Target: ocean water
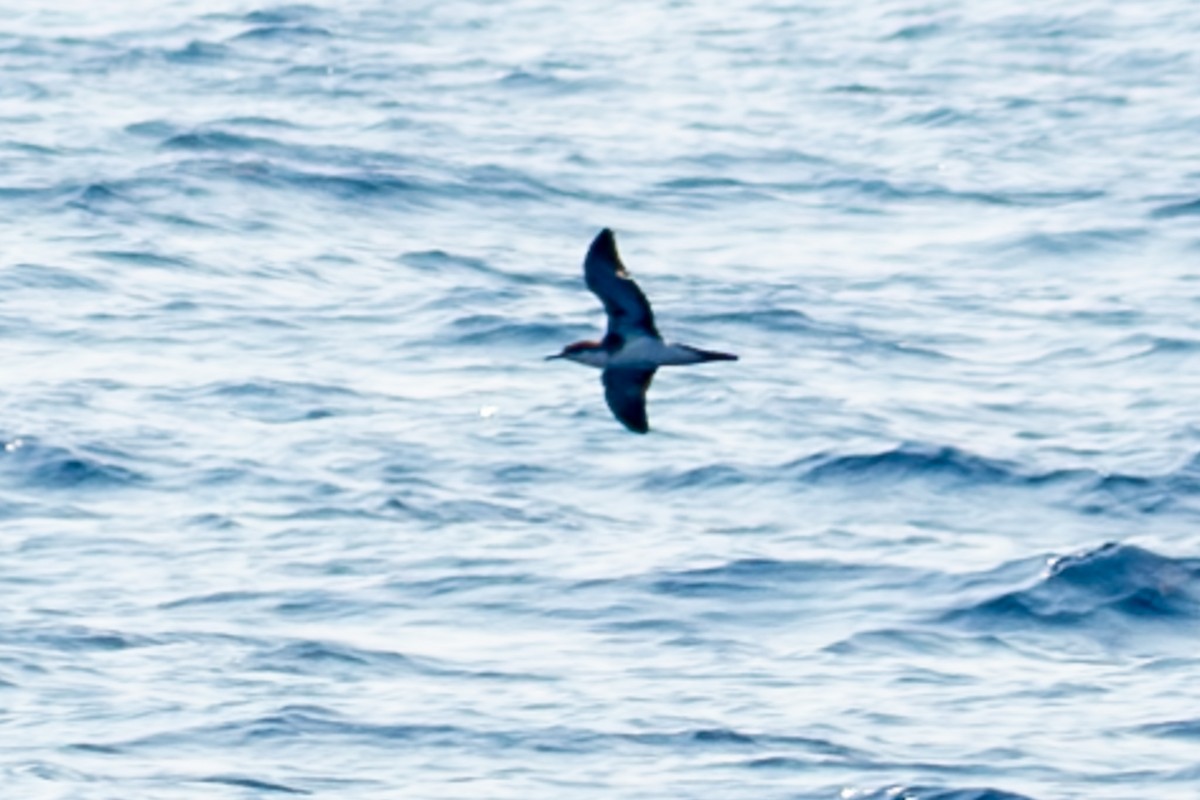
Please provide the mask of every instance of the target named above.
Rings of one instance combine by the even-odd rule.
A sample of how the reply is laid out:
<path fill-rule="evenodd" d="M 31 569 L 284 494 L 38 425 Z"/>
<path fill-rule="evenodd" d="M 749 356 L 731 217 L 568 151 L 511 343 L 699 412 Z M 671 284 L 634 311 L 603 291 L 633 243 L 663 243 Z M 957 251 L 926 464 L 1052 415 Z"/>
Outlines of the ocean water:
<path fill-rule="evenodd" d="M 5 3 L 0 12 L 0 791 L 4 798 L 701 798 L 817 800 L 1114 800 L 1200 797 L 1200 54 L 1200 5 L 1179 0 L 1128 3 L 875 0 L 871 2 L 319 2 L 290 5 L 224 0 Z M 589 240 L 609 225 L 669 338 L 741 355 L 740 362 L 661 371 L 650 394 L 651 435 L 632 436 L 609 416 L 595 371 L 542 358 L 601 330 L 604 318 L 579 269 Z"/>

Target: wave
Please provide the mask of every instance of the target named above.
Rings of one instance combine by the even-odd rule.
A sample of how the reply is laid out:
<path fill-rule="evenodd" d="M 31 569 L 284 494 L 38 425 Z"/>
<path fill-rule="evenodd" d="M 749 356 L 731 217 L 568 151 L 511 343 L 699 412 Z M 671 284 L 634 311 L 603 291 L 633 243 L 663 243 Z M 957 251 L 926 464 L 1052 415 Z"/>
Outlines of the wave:
<path fill-rule="evenodd" d="M 1118 619 L 1145 621 L 1153 619 L 1168 622 L 1200 620 L 1200 559 L 1175 559 L 1132 545 L 1107 543 L 1095 549 L 1054 559 L 1031 586 L 1002 593 L 951 611 L 942 616 L 944 621 L 985 629 L 1034 626 L 1043 628 L 1086 627 L 1095 622 Z"/>
<path fill-rule="evenodd" d="M 653 573 L 639 580 L 647 583 L 649 592 L 684 597 L 736 598 L 757 595 L 775 597 L 782 593 L 806 593 L 816 591 L 821 584 L 834 584 L 842 591 L 855 584 L 890 585 L 900 580 L 924 579 L 926 573 L 895 566 L 878 566 L 819 560 L 787 561 L 764 558 L 745 558 L 709 567 Z"/>
<path fill-rule="evenodd" d="M 157 646 L 164 644 L 164 639 L 149 636 L 95 629 L 81 625 L 69 625 L 46 628 L 16 629 L 5 632 L 10 640 L 26 641 L 39 647 L 62 653 L 106 652 Z"/>
<path fill-rule="evenodd" d="M 100 292 L 109 290 L 107 285 L 76 270 L 41 264 L 17 263 L 0 271 L 0 291 L 11 292 L 27 289 L 47 289 L 53 291 L 77 291 Z"/>
<path fill-rule="evenodd" d="M 234 746 L 267 740 L 349 740 L 386 748 L 402 742 L 415 747 L 465 748 L 480 752 L 537 752 L 608 753 L 616 748 L 678 753 L 681 749 L 738 753 L 769 748 L 793 750 L 810 761 L 850 763 L 867 759 L 864 752 L 823 738 L 795 735 L 748 733 L 722 728 L 698 728 L 666 731 L 610 732 L 587 728 L 560 726 L 514 728 L 483 728 L 431 723 L 381 723 L 347 717 L 321 705 L 289 705 L 264 715 L 185 730 L 166 732 L 120 743 L 77 743 L 71 746 L 96 752 L 126 752 L 201 743 Z M 770 756 L 751 763 L 765 763 Z"/>
<path fill-rule="evenodd" d="M 1099 228 L 1072 231 L 1042 232 L 1021 237 L 1004 245 L 1005 250 L 1037 255 L 1050 255 L 1058 257 L 1107 251 L 1117 245 L 1129 244 L 1143 239 L 1149 232 L 1144 228 Z"/>
<path fill-rule="evenodd" d="M 825 451 L 776 465 L 717 462 L 684 469 L 654 468 L 643 477 L 643 487 L 656 491 L 694 491 L 797 484 L 815 489 L 842 489 L 859 491 L 864 488 L 919 484 L 965 489 L 1043 492 L 1049 501 L 1089 515 L 1200 513 L 1193 502 L 1200 497 L 1200 453 L 1170 471 L 1154 474 L 1106 472 L 1086 467 L 1039 469 L 1010 460 L 987 457 L 952 446 L 909 441 L 881 451 L 853 453 Z"/>
<path fill-rule="evenodd" d="M 302 640 L 287 643 L 255 653 L 243 662 L 244 669 L 255 671 L 302 675 L 328 674 L 341 675 L 350 672 L 357 674 L 367 671 L 390 675 L 419 673 L 442 674 L 442 670 L 430 667 L 399 653 L 369 650 L 331 642 Z"/>
<path fill-rule="evenodd" d="M 276 152 L 285 151 L 285 146 L 279 142 L 265 137 L 256 137 L 239 134 L 217 129 L 208 129 L 170 135 L 160 146 L 168 150 L 227 150 L 231 151 Z"/>
<path fill-rule="evenodd" d="M 1118 362 L 1135 361 L 1145 359 L 1170 358 L 1193 355 L 1200 350 L 1200 339 L 1144 334 L 1137 334 L 1118 341 L 1113 347 L 1123 349 L 1130 348 L 1132 352 L 1113 359 Z"/>
<path fill-rule="evenodd" d="M 306 44 L 314 40 L 325 40 L 334 38 L 333 33 L 327 29 L 319 26 L 299 24 L 265 24 L 256 26 L 233 37 L 230 41 L 241 42 L 247 41 L 262 42 L 292 42 Z"/>
<path fill-rule="evenodd" d="M 844 800 L 1032 800 L 1026 796 L 992 788 L 966 788 L 960 789 L 920 786 L 892 786 L 864 793 L 857 792 L 843 795 Z"/>
<path fill-rule="evenodd" d="M 193 40 L 181 48 L 166 51 L 165 56 L 168 61 L 176 63 L 194 65 L 220 62 L 229 58 L 231 54 L 230 49 L 222 44 L 200 40 Z"/>
<path fill-rule="evenodd" d="M 1063 205 L 1097 198 L 1104 193 L 1096 190 L 1080 190 L 1056 192 L 1030 192 L 999 190 L 969 190 L 931 183 L 903 183 L 880 177 L 849 176 L 821 177 L 798 181 L 746 180 L 708 173 L 701 175 L 685 175 L 660 181 L 653 188 L 659 194 L 735 200 L 769 199 L 799 194 L 832 195 L 879 203 L 930 202 L 970 203 L 988 206 L 1039 207 Z M 951 111 L 909 120 L 924 125 L 947 125 L 961 121 Z M 1145 233 L 1139 229 L 1113 232 L 1085 232 L 1098 237 L 1112 236 L 1124 240 L 1134 233 Z"/>
<path fill-rule="evenodd" d="M 860 485 L 866 483 L 895 483 L 919 480 L 982 486 L 1037 489 L 1055 487 L 1068 491 L 1067 499 L 1087 511 L 1102 513 L 1130 509 L 1147 512 L 1171 510 L 1188 498 L 1200 495 L 1200 453 L 1170 472 L 1148 475 L 1103 472 L 1089 468 L 1033 469 L 1012 461 L 985 457 L 954 447 L 917 443 L 905 443 L 887 450 L 863 454 L 820 453 L 791 463 L 782 469 L 813 485 Z"/>
<path fill-rule="evenodd" d="M 283 784 L 239 775 L 216 775 L 192 779 L 196 782 L 214 784 L 252 790 L 256 792 L 270 792 L 294 795 L 310 795 L 312 792 Z"/>
<path fill-rule="evenodd" d="M 938 447 L 916 444 L 904 444 L 892 449 L 872 454 L 831 456 L 818 454 L 793 465 L 802 471 L 806 480 L 813 483 L 894 481 L 917 478 L 953 479 L 966 482 L 988 484 L 1009 482 L 1017 476 L 1017 468 L 1013 464 L 972 454 L 951 446 Z"/>
<path fill-rule="evenodd" d="M 279 162 L 263 159 L 233 162 L 221 159 L 197 159 L 177 165 L 181 170 L 204 177 L 226 178 L 241 183 L 251 183 L 274 189 L 294 188 L 335 197 L 344 200 L 362 200 L 374 197 L 393 198 L 400 196 L 415 197 L 430 191 L 430 187 L 417 181 L 385 172 L 370 170 L 325 171 L 287 166 Z"/>
<path fill-rule="evenodd" d="M 1158 219 L 1169 219 L 1178 217 L 1193 216 L 1200 215 L 1200 198 L 1192 200 L 1163 205 L 1158 207 L 1151 212 L 1150 217 Z"/>
<path fill-rule="evenodd" d="M 595 78 L 568 78 L 558 75 L 555 70 L 546 69 L 533 71 L 518 68 L 509 72 L 499 79 L 498 84 L 505 88 L 558 96 L 593 90 L 603 86 L 603 82 Z"/>
<path fill-rule="evenodd" d="M 205 401 L 219 404 L 242 416 L 263 422 L 284 424 L 317 420 L 339 415 L 367 398 L 354 390 L 335 385 L 275 380 L 259 380 L 239 382 L 221 382 L 199 386 L 171 395 L 172 399 L 184 399 L 190 402 Z M 211 480 L 221 479 L 221 473 L 216 473 Z M 235 479 L 241 475 L 235 474 L 231 477 Z"/>
<path fill-rule="evenodd" d="M 241 20 L 247 23 L 265 25 L 280 25 L 300 22 L 322 14 L 322 9 L 308 4 L 286 4 L 252 11 L 242 15 Z"/>
<path fill-rule="evenodd" d="M 6 474 L 27 486 L 48 489 L 118 488 L 135 486 L 146 482 L 146 477 L 132 469 L 95 456 L 52 445 L 44 444 L 34 437 L 16 437 L 5 442 L 0 450 L 0 474 Z"/>
<path fill-rule="evenodd" d="M 449 341 L 463 345 L 483 345 L 499 347 L 509 345 L 533 345 L 557 348 L 570 337 L 571 327 L 546 323 L 513 323 L 509 318 L 486 314 L 477 314 L 458 318 L 451 323 L 450 332 L 439 331 L 438 341 L 447 341 L 446 336 L 449 332 Z"/>

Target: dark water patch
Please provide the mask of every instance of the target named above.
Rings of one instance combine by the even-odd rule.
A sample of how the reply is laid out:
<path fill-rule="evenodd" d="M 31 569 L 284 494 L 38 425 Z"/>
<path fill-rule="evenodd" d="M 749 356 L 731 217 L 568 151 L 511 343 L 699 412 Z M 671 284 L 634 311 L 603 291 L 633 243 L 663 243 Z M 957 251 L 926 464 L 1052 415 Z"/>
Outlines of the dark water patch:
<path fill-rule="evenodd" d="M 786 748 L 811 754 L 824 762 L 831 758 L 841 762 L 858 758 L 858 752 L 823 739 L 795 736 L 762 735 L 750 737 L 727 729 L 703 729 L 668 732 L 612 733 L 560 726 L 513 729 L 481 729 L 448 724 L 379 723 L 348 719 L 322 707 L 290 706 L 269 715 L 191 731 L 166 733 L 115 746 L 124 751 L 173 745 L 181 741 L 212 741 L 229 746 L 245 746 L 272 740 L 302 740 L 330 743 L 345 739 L 380 748 L 411 747 L 438 748 L 476 752 L 595 753 L 615 751 L 679 753 L 681 749 L 735 752 L 764 748 Z"/>
<path fill-rule="evenodd" d="M 951 107 L 942 106 L 930 110 L 907 116 L 903 119 L 903 123 L 923 127 L 949 127 L 966 123 L 980 123 L 979 117 Z M 994 197 L 988 194 L 989 198 Z"/>
<path fill-rule="evenodd" d="M 347 740 L 363 745 L 391 749 L 400 745 L 457 748 L 510 749 L 519 741 L 519 734 L 485 732 L 453 725 L 375 723 L 348 719 L 322 706 L 295 705 L 284 707 L 273 713 L 242 720 L 237 720 L 210 726 L 161 733 L 116 745 L 127 751 L 194 746 L 199 743 L 215 746 L 239 748 L 253 746 L 270 741 L 296 741 L 332 743 Z"/>
<path fill-rule="evenodd" d="M 1143 228 L 1108 228 L 1053 232 L 1043 232 L 1025 236 L 1009 243 L 1007 249 L 1029 254 L 1050 255 L 1058 257 L 1097 253 L 1114 247 L 1127 245 L 1143 239 L 1149 232 Z"/>
<path fill-rule="evenodd" d="M 841 177 L 810 183 L 779 184 L 779 188 L 800 192 L 838 192 L 861 198 L 887 202 L 923 201 L 960 203 L 965 202 L 991 206 L 1034 207 L 1057 206 L 1103 197 L 1104 192 L 1097 190 L 1045 191 L 1038 192 L 1018 191 L 979 191 L 954 189 L 936 184 L 899 184 L 880 178 Z"/>
<path fill-rule="evenodd" d="M 190 517 L 185 521 L 187 525 L 211 530 L 222 531 L 235 530 L 243 527 L 237 520 L 226 515 L 211 512 L 198 514 Z"/>
<path fill-rule="evenodd" d="M 110 489 L 132 487 L 147 482 L 146 477 L 131 469 L 92 455 L 41 442 L 36 438 L 22 437 L 9 440 L 0 451 L 0 474 L 6 475 L 30 487 L 56 490 L 75 489 Z"/>
<path fill-rule="evenodd" d="M 1139 732 L 1168 739 L 1179 739 L 1200 741 L 1200 718 L 1195 719 L 1169 721 L 1142 725 L 1135 729 Z"/>
<path fill-rule="evenodd" d="M 534 587 L 545 583 L 540 579 L 532 575 L 517 573 L 492 573 L 490 574 L 469 574 L 449 575 L 427 580 L 413 581 L 390 581 L 385 586 L 388 590 L 420 598 L 435 598 L 452 595 L 456 596 L 507 595 L 516 587 Z"/>
<path fill-rule="evenodd" d="M 241 42 L 257 42 L 310 44 L 314 41 L 329 40 L 333 38 L 332 32 L 323 27 L 313 25 L 295 24 L 262 24 L 234 36 L 230 41 Z"/>
<path fill-rule="evenodd" d="M 64 749 L 88 754 L 103 755 L 121 755 L 125 752 L 119 747 L 101 744 L 83 743 L 66 745 Z"/>
<path fill-rule="evenodd" d="M 516 346 L 535 346 L 556 349 L 568 337 L 568 330 L 565 326 L 536 322 L 514 322 L 509 318 L 486 314 L 478 314 L 455 319 L 450 326 L 452 332 L 442 332 L 437 341 L 455 343 L 465 346 L 485 345 L 489 347 Z"/>
<path fill-rule="evenodd" d="M 260 605 L 272 596 L 264 592 L 242 591 L 221 591 L 217 592 L 188 597 L 160 603 L 158 607 L 164 610 L 171 610 L 201 606 L 209 606 L 214 605 L 221 606 Z"/>
<path fill-rule="evenodd" d="M 102 282 L 82 274 L 78 271 L 67 268 L 40 264 L 18 263 L 0 271 L 0 292 L 12 292 L 24 289 L 46 289 L 56 291 L 81 291 L 100 292 L 105 291 L 109 288 Z"/>
<path fill-rule="evenodd" d="M 386 509 L 377 511 L 369 508 L 350 506 L 319 505 L 311 502 L 314 494 L 342 494 L 346 490 L 329 484 L 314 483 L 312 490 L 285 495 L 285 498 L 295 510 L 275 515 L 271 518 L 283 521 L 306 522 L 311 523 L 317 521 L 340 521 L 349 520 L 366 521 L 386 519 L 389 515 Z"/>
<path fill-rule="evenodd" d="M 618 634 L 634 634 L 640 636 L 650 633 L 660 636 L 669 636 L 675 638 L 697 638 L 697 626 L 675 619 L 653 618 L 642 618 L 602 622 L 596 625 L 596 630 Z M 577 614 L 570 618 L 588 618 L 593 619 L 610 618 L 616 611 L 610 608 L 595 611 L 588 616 Z"/>
<path fill-rule="evenodd" d="M 482 192 L 488 196 L 501 199 L 512 200 L 545 201 L 555 199 L 573 199 L 602 200 L 607 199 L 577 188 L 565 189 L 557 187 L 536 178 L 528 173 L 493 164 L 486 164 L 468 169 L 461 177 L 461 184 L 455 191 L 459 192 L 476 193 Z"/>
<path fill-rule="evenodd" d="M 347 413 L 365 398 L 357 392 L 341 386 L 265 379 L 264 380 L 229 383 L 222 382 L 193 388 L 173 397 L 190 402 L 214 403 L 235 414 L 268 423 L 285 424 L 312 422 Z M 235 479 L 246 471 L 239 466 L 229 477 Z M 210 474 L 209 481 L 221 480 L 220 472 Z M 254 470 L 259 465 L 246 465 Z"/>
<path fill-rule="evenodd" d="M 1142 475 L 1118 473 L 1094 474 L 1078 491 L 1074 501 L 1083 511 L 1097 515 L 1134 513 L 1148 515 L 1188 510 L 1187 501 L 1200 496 L 1200 453 L 1174 470 L 1154 475 Z"/>
<path fill-rule="evenodd" d="M 744 325 L 774 333 L 782 333 L 799 334 L 812 332 L 817 326 L 810 316 L 799 310 L 783 308 L 748 308 L 740 311 L 735 311 L 686 315 L 682 318 L 689 324 L 699 326 L 711 323 L 717 324 Z"/>
<path fill-rule="evenodd" d="M 275 606 L 276 614 L 313 619 L 326 619 L 351 616 L 363 612 L 362 604 L 354 597 L 328 591 L 308 590 L 287 593 Z"/>
<path fill-rule="evenodd" d="M 181 48 L 164 51 L 163 55 L 168 62 L 189 65 L 216 64 L 226 61 L 231 55 L 230 49 L 223 44 L 199 40 L 193 40 Z"/>
<path fill-rule="evenodd" d="M 953 636 L 936 631 L 906 628 L 889 628 L 857 632 L 846 638 L 825 646 L 822 651 L 839 656 L 851 655 L 878 658 L 892 658 L 898 655 L 913 656 L 928 656 L 932 654 L 952 655 L 960 652 L 964 644 L 961 636 Z M 981 641 L 977 639 L 972 644 L 987 647 L 999 644 L 998 640 Z"/>
<path fill-rule="evenodd" d="M 425 159 L 402 153 L 295 139 L 285 140 L 274 137 L 282 131 L 299 131 L 302 127 L 285 120 L 270 117 L 238 116 L 214 121 L 201 126 L 183 128 L 171 125 L 160 132 L 161 147 L 166 150 L 197 153 L 197 158 L 178 162 L 171 167 L 206 178 L 213 175 L 270 179 L 274 170 L 283 179 L 293 178 L 301 181 L 312 171 L 319 176 L 329 172 L 321 172 L 318 167 L 337 175 L 394 177 L 394 172 L 419 166 L 427 170 L 437 169 Z M 272 136 L 263 135 L 263 131 L 270 131 Z"/>
<path fill-rule="evenodd" d="M 249 480 L 263 481 L 264 465 L 243 460 L 239 466 L 221 466 L 198 468 L 190 479 L 195 485 L 210 486 L 230 486 L 240 484 Z"/>
<path fill-rule="evenodd" d="M 883 87 L 860 83 L 851 83 L 847 84 L 836 84 L 828 87 L 826 91 L 832 93 L 854 94 L 879 95 L 889 93 Z"/>
<path fill-rule="evenodd" d="M 256 792 L 264 792 L 294 795 L 310 795 L 312 792 L 278 783 L 247 777 L 235 775 L 218 775 L 193 779 L 194 782 L 203 783 L 217 784 L 252 790 Z"/>
<path fill-rule="evenodd" d="M 300 130 L 302 126 L 289 120 L 271 117 L 251 115 L 249 116 L 236 116 L 219 120 L 214 124 L 248 128 L 263 128 L 277 130 Z M 331 148 L 335 151 L 352 150 L 349 148 Z"/>
<path fill-rule="evenodd" d="M 482 259 L 452 253 L 442 250 L 430 250 L 428 251 L 414 251 L 405 253 L 399 257 L 399 262 L 428 273 L 440 275 L 459 271 L 478 274 L 491 277 L 503 274 Z"/>
<path fill-rule="evenodd" d="M 102 631 L 79 625 L 73 625 L 58 629 L 39 629 L 9 632 L 8 639 L 26 642 L 58 652 L 72 653 L 121 651 L 130 649 L 160 646 L 163 642 L 155 637 L 135 635 L 113 631 Z"/>
<path fill-rule="evenodd" d="M 1119 350 L 1132 349 L 1133 352 L 1116 359 L 1120 361 L 1130 361 L 1161 357 L 1186 356 L 1200 352 L 1200 339 L 1193 339 L 1147 334 L 1136 334 L 1123 339 L 1111 347 Z"/>
<path fill-rule="evenodd" d="M 144 121 L 127 125 L 124 130 L 129 134 L 142 137 L 164 139 L 176 134 L 178 130 L 176 125 L 165 120 L 158 119 Z"/>
<path fill-rule="evenodd" d="M 401 518 L 430 525 L 439 524 L 443 521 L 434 504 L 419 502 L 411 498 L 390 497 L 378 508 L 378 514 L 382 517 Z M 427 481 L 425 485 L 430 485 Z"/>
<path fill-rule="evenodd" d="M 746 733 L 726 728 L 703 728 L 680 731 L 621 734 L 618 738 L 635 744 L 678 751 L 685 749 L 699 749 L 735 752 L 758 749 L 791 750 L 849 761 L 867 757 L 867 753 L 821 738 L 804 736 L 761 733 Z"/>
<path fill-rule="evenodd" d="M 343 200 L 395 199 L 403 196 L 415 200 L 435 192 L 432 188 L 411 179 L 372 170 L 359 170 L 343 172 L 325 172 L 301 169 L 266 160 L 231 162 L 223 160 L 192 161 L 186 168 L 213 172 L 239 181 L 276 189 L 296 189 L 320 195 L 327 195 Z"/>
<path fill-rule="evenodd" d="M 929 201 L 976 202 L 988 205 L 1012 205 L 1012 200 L 1004 194 L 955 190 L 936 185 L 902 185 L 880 178 L 843 177 L 809 184 L 792 185 L 788 188 L 823 193 L 834 192 L 884 202 Z"/>
<path fill-rule="evenodd" d="M 526 485 L 530 484 L 539 485 L 555 476 L 555 472 L 545 466 L 525 463 L 515 463 L 511 464 L 495 465 L 490 468 L 491 479 L 502 485 Z"/>
<path fill-rule="evenodd" d="M 792 148 L 762 148 L 732 151 L 707 151 L 675 158 L 669 163 L 682 165 L 690 168 L 699 166 L 701 174 L 711 175 L 725 169 L 731 169 L 742 175 L 748 167 L 760 167 L 765 164 L 780 166 L 827 166 L 831 164 L 828 158 Z"/>
<path fill-rule="evenodd" d="M 652 593 L 691 598 L 776 598 L 781 594 L 821 594 L 831 583 L 838 586 L 840 591 L 847 591 L 855 584 L 870 583 L 874 588 L 901 580 L 916 580 L 918 572 L 904 568 L 867 566 L 833 561 L 786 561 L 758 558 L 736 560 L 710 567 L 654 573 L 639 579 Z"/>
<path fill-rule="evenodd" d="M 523 173 L 498 167 L 476 167 L 456 177 L 433 181 L 416 177 L 411 171 L 412 159 L 382 153 L 366 152 L 340 147 L 314 147 L 278 144 L 279 150 L 267 158 L 260 152 L 256 158 L 233 159 L 216 157 L 223 151 L 213 150 L 210 157 L 191 158 L 171 165 L 172 171 L 204 180 L 224 179 L 274 190 L 299 191 L 313 195 L 362 202 L 379 201 L 391 204 L 404 201 L 423 207 L 442 201 L 517 200 L 547 200 L 555 198 L 587 198 L 586 193 L 556 188 Z M 197 155 L 208 155 L 199 147 Z M 268 146 L 264 142 L 256 145 L 262 149 Z"/>
<path fill-rule="evenodd" d="M 1186 510 L 1185 501 L 1200 495 L 1200 454 L 1170 472 L 1154 475 L 1104 473 L 1085 468 L 1069 468 L 1042 470 L 1016 462 L 982 456 L 951 446 L 940 446 L 924 443 L 904 443 L 891 449 L 870 453 L 819 453 L 767 470 L 761 476 L 746 475 L 743 479 L 761 481 L 796 476 L 801 482 L 817 486 L 852 486 L 926 481 L 966 488 L 1002 487 L 1017 490 L 1035 490 L 1055 492 L 1059 501 L 1092 514 L 1136 512 L 1146 514 Z"/>
<path fill-rule="evenodd" d="M 756 484 L 759 480 L 757 476 L 737 467 L 725 464 L 711 464 L 684 470 L 661 469 L 652 471 L 643 481 L 643 487 L 650 491 L 684 491 L 698 489 L 710 489 L 727 488 Z"/>
<path fill-rule="evenodd" d="M 985 629 L 1019 627 L 1085 629 L 1120 620 L 1130 622 L 1155 620 L 1194 628 L 1200 617 L 1200 559 L 1172 559 L 1135 546 L 1109 543 L 1096 549 L 1055 559 L 1033 584 L 1021 589 L 1011 590 L 944 614 L 943 621 Z"/>
<path fill-rule="evenodd" d="M 1096 308 L 1072 310 L 1066 313 L 1068 318 L 1109 325 L 1120 328 L 1132 328 L 1146 324 L 1148 320 L 1148 314 L 1143 310 L 1131 308 Z M 1091 350 L 1083 348 L 1069 348 L 1071 355 L 1085 355 L 1095 357 Z"/>
<path fill-rule="evenodd" d="M 740 766 L 748 769 L 755 770 L 810 771 L 821 765 L 821 760 L 810 757 L 806 758 L 791 756 L 774 755 L 770 756 L 758 757 L 741 762 Z"/>
<path fill-rule="evenodd" d="M 867 794 L 853 794 L 854 800 L 1034 800 L 1030 797 L 992 788 L 965 788 L 961 789 L 919 786 L 890 786 Z"/>
<path fill-rule="evenodd" d="M 482 500 L 468 499 L 442 501 L 431 508 L 437 519 L 446 524 L 485 523 L 537 523 L 542 521 L 536 515 L 516 506 Z"/>
<path fill-rule="evenodd" d="M 680 195 L 696 198 L 706 198 L 733 202 L 769 199 L 774 197 L 776 187 L 768 183 L 749 182 L 727 177 L 709 176 L 687 176 L 660 182 L 654 185 L 653 190 L 658 193 L 669 195 Z"/>
<path fill-rule="evenodd" d="M 308 4 L 285 4 L 252 11 L 243 15 L 241 19 L 248 23 L 262 25 L 279 25 L 299 23 L 321 15 L 325 12 L 316 6 Z"/>
<path fill-rule="evenodd" d="M 70 207 L 93 212 L 100 212 L 111 209 L 115 206 L 131 204 L 131 200 L 109 185 L 102 183 L 94 183 L 86 186 L 76 192 L 66 205 Z"/>
<path fill-rule="evenodd" d="M 388 559 L 369 557 L 344 557 L 331 560 L 323 560 L 307 563 L 296 563 L 288 565 L 287 572 L 291 574 L 306 576 L 351 576 L 362 577 L 369 576 L 374 577 L 386 574 L 390 571 L 392 565 Z"/>
<path fill-rule="evenodd" d="M 972 454 L 951 446 L 939 447 L 916 443 L 907 443 L 882 452 L 858 455 L 818 454 L 793 463 L 789 468 L 800 472 L 805 481 L 813 484 L 894 482 L 915 479 L 949 480 L 969 484 L 1007 483 L 1015 479 L 1019 474 L 1014 464 Z"/>
<path fill-rule="evenodd" d="M 930 22 L 906 25 L 884 37 L 882 41 L 919 41 L 933 38 L 945 32 L 946 26 L 937 22 Z"/>
<path fill-rule="evenodd" d="M 94 250 L 88 254 L 110 262 L 168 269 L 190 269 L 195 265 L 190 260 L 181 257 L 171 256 L 144 250 Z"/>
<path fill-rule="evenodd" d="M 554 71 L 516 69 L 509 72 L 499 79 L 498 83 L 502 88 L 548 95 L 564 95 L 594 90 L 602 85 L 598 80 L 588 77 L 569 78 L 561 76 Z"/>
<path fill-rule="evenodd" d="M 201 387 L 195 391 L 202 395 L 235 398 L 276 398 L 300 395 L 325 397 L 338 396 L 349 398 L 359 396 L 356 391 L 337 385 L 269 380 L 233 383 L 216 383 Z"/>
<path fill-rule="evenodd" d="M 301 675 L 332 674 L 344 677 L 365 672 L 374 672 L 383 674 L 416 673 L 438 673 L 437 669 L 420 663 L 398 653 L 368 650 L 330 642 L 303 640 L 261 650 L 245 660 L 245 668 L 256 671 Z"/>
<path fill-rule="evenodd" d="M 1166 204 L 1158 207 L 1151 211 L 1150 216 L 1157 219 L 1169 219 L 1178 217 L 1193 216 L 1200 215 L 1200 198 L 1192 200 Z"/>
<path fill-rule="evenodd" d="M 6 140 L 0 143 L 0 148 L 17 152 L 25 155 L 40 156 L 56 156 L 64 154 L 62 149 L 45 145 L 22 141 L 10 140 Z"/>
<path fill-rule="evenodd" d="M 248 152 L 261 153 L 276 153 L 283 152 L 287 149 L 276 140 L 263 137 L 255 137 L 233 133 L 217 129 L 209 129 L 175 134 L 166 139 L 161 146 L 168 150 Z"/>

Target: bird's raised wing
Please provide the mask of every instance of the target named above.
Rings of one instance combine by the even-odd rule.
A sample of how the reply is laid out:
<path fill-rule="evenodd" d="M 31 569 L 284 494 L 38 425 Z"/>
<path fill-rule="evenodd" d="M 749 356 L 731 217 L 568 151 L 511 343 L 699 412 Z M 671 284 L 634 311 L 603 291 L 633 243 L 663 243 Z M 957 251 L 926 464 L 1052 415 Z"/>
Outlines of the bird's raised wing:
<path fill-rule="evenodd" d="M 618 255 L 613 232 L 606 228 L 599 233 L 591 244 L 584 262 L 584 272 L 586 285 L 602 302 L 608 316 L 608 335 L 615 334 L 624 338 L 631 334 L 659 337 L 654 321 L 651 306 L 642 292 L 626 271 Z"/>
<path fill-rule="evenodd" d="M 606 401 L 614 416 L 630 430 L 639 433 L 646 433 L 649 429 L 645 405 L 647 392 L 656 370 L 655 368 L 645 369 L 622 367 L 610 367 L 603 370 L 602 377 Z"/>

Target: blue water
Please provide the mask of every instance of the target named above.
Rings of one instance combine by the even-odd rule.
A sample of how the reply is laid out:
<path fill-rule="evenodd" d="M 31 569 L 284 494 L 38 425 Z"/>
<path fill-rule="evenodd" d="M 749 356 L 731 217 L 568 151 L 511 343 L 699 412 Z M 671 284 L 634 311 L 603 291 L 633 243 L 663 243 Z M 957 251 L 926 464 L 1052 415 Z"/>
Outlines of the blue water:
<path fill-rule="evenodd" d="M 262 4 L 243 0 L 21 4 L 0 1 L 0 545 L 0 795 L 15 798 L 725 798 L 809 800 L 1114 800 L 1200 797 L 1200 90 L 1200 5 L 1179 0 L 1131 3 L 878 0 L 870 3 L 532 2 Z M 589 240 L 610 225 L 669 338 L 741 355 L 741 362 L 660 372 L 650 395 L 651 435 L 629 435 L 607 412 L 595 371 L 541 359 L 604 324 L 579 270 Z"/>

